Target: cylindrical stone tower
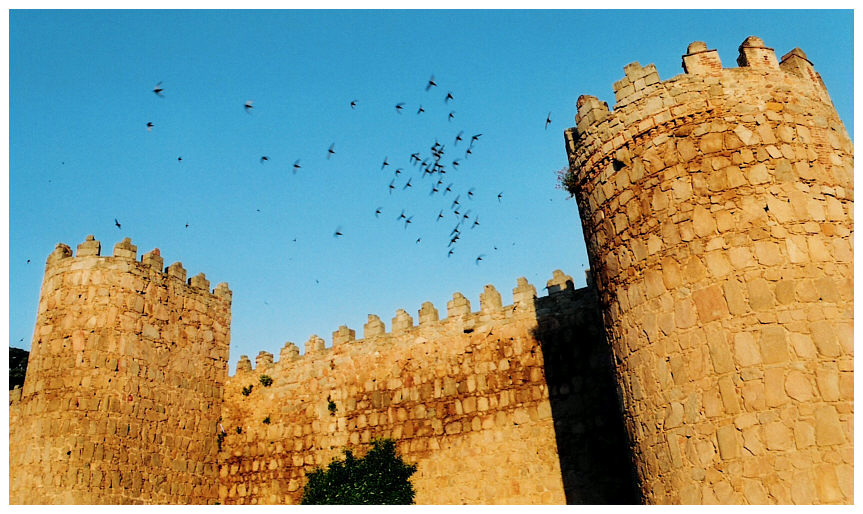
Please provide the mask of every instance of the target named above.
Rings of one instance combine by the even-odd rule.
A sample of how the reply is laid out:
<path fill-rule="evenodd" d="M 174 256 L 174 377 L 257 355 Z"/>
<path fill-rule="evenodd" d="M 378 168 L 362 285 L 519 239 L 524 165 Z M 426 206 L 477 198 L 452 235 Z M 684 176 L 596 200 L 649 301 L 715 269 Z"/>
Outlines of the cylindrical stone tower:
<path fill-rule="evenodd" d="M 186 271 L 179 262 L 163 270 L 163 260 L 157 249 L 136 260 L 137 248 L 127 239 L 115 245 L 113 256 L 100 256 L 100 242 L 90 236 L 78 248 L 75 258 L 67 245 L 59 244 L 47 261 L 25 383 L 10 410 L 15 423 L 10 428 L 10 502 L 48 504 L 206 503 L 217 501 L 218 420 L 221 414 L 222 393 L 227 375 L 231 293 L 224 282 L 211 291 L 203 273 L 186 281 Z"/>
<path fill-rule="evenodd" d="M 653 66 L 626 65 L 624 78 L 614 85 L 617 102 L 613 111 L 592 96 L 578 99 L 577 126 L 565 132 L 570 171 L 565 184 L 578 203 L 591 264 L 600 293 L 608 338 L 613 346 L 627 426 L 645 500 L 650 503 L 850 504 L 853 500 L 853 147 L 821 80 L 802 51 L 795 48 L 779 61 L 758 37 L 749 37 L 740 45 L 739 67 L 723 69 L 717 52 L 700 42 L 692 43 L 683 57 L 684 74 L 662 82 Z"/>

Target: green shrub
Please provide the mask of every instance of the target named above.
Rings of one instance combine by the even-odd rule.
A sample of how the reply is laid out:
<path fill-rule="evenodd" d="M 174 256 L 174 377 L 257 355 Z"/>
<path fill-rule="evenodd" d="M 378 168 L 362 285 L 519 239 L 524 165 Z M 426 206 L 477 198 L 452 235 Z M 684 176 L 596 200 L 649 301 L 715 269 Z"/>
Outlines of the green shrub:
<path fill-rule="evenodd" d="M 273 382 L 273 380 L 270 376 L 266 375 L 260 375 L 259 380 L 261 384 L 265 387 L 269 387 Z"/>
<path fill-rule="evenodd" d="M 355 458 L 350 450 L 344 450 L 345 457 L 343 461 L 335 460 L 324 470 L 319 468 L 308 474 L 308 481 L 304 489 L 301 504 L 311 505 L 316 504 L 356 505 L 361 504 L 381 505 L 390 504 L 396 505 L 414 504 L 415 491 L 409 479 L 416 470 L 416 464 L 406 464 L 396 452 L 395 443 L 392 439 L 373 440 L 372 448 L 361 458 Z"/>
<path fill-rule="evenodd" d="M 242 393 L 244 396 L 249 396 L 252 391 L 253 387 L 253 385 L 249 385 L 244 387 L 243 386 Z"/>

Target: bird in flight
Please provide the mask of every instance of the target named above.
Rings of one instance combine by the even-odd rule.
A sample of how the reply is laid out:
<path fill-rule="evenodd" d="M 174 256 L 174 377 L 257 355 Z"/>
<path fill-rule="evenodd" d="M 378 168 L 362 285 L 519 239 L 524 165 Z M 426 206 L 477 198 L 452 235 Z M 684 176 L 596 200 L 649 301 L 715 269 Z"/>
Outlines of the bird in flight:
<path fill-rule="evenodd" d="M 420 157 L 418 152 L 413 152 L 410 157 L 411 163 L 413 163 L 415 162 L 413 161 L 420 162 Z"/>
<path fill-rule="evenodd" d="M 450 249 L 447 256 L 448 258 L 454 253 L 454 249 Z"/>
<path fill-rule="evenodd" d="M 476 141 L 484 134 L 480 133 L 472 136 L 471 141 L 471 145 Z"/>
<path fill-rule="evenodd" d="M 456 136 L 454 145 L 458 145 L 456 144 L 460 141 L 462 141 L 462 136 L 464 132 L 462 131 L 460 131 Z"/>
<path fill-rule="evenodd" d="M 378 207 L 375 212 L 376 219 L 377 218 L 380 216 L 380 215 L 382 211 L 382 207 Z"/>
<path fill-rule="evenodd" d="M 417 238 L 416 242 L 417 244 L 420 243 L 421 239 L 421 237 L 420 237 L 418 238 Z"/>
<path fill-rule="evenodd" d="M 472 188 L 468 190 L 467 194 L 470 199 L 472 199 L 474 192 L 475 188 Z"/>
<path fill-rule="evenodd" d="M 147 122 L 146 126 L 148 131 L 151 131 L 154 126 L 155 125 L 151 122 Z"/>
<path fill-rule="evenodd" d="M 497 196 L 497 197 L 499 201 L 500 204 L 502 197 L 502 192 L 500 192 Z"/>
<path fill-rule="evenodd" d="M 397 221 L 401 220 L 402 219 L 406 219 L 405 213 L 404 209 L 402 209 L 401 214 L 397 217 Z"/>
<path fill-rule="evenodd" d="M 341 226 L 337 227 L 333 235 L 333 237 L 337 237 L 336 238 L 343 236 L 342 230 Z"/>
<path fill-rule="evenodd" d="M 332 143 L 329 148 L 328 151 L 327 159 L 330 159 L 331 156 L 335 154 L 334 147 L 334 143 Z"/>
<path fill-rule="evenodd" d="M 444 217 L 441 210 L 438 215 L 436 221 L 438 221 Z"/>
<path fill-rule="evenodd" d="M 269 157 L 267 156 L 263 156 L 260 158 L 260 162 L 263 163 L 269 160 Z"/>
<path fill-rule="evenodd" d="M 350 102 L 350 106 L 352 109 L 356 109 L 357 104 L 357 100 L 355 99 Z"/>
<path fill-rule="evenodd" d="M 474 220 L 474 222 L 471 227 L 471 229 L 476 228 L 474 227 L 479 226 L 478 219 L 478 217 L 477 216 Z"/>
<path fill-rule="evenodd" d="M 448 92 L 445 98 L 445 103 L 447 103 L 451 100 L 454 100 L 454 98 L 451 92 Z"/>
<path fill-rule="evenodd" d="M 451 111 L 448 115 L 448 121 L 452 121 L 450 120 L 454 119 L 455 115 L 454 111 Z"/>
<path fill-rule="evenodd" d="M 405 103 L 400 103 L 396 104 L 395 108 L 400 115 L 401 113 L 404 108 Z"/>
<path fill-rule="evenodd" d="M 381 169 L 382 170 L 387 166 L 389 165 L 388 161 L 388 157 L 385 157 L 382 164 Z"/>
<path fill-rule="evenodd" d="M 293 164 L 293 171 L 294 173 L 301 168 L 300 161 L 298 158 Z"/>
<path fill-rule="evenodd" d="M 421 113 L 425 112 L 425 111 L 421 105 L 420 105 L 418 109 L 417 114 L 421 114 Z"/>
<path fill-rule="evenodd" d="M 455 206 L 460 205 L 458 199 L 459 201 L 460 195 L 457 195 L 457 196 L 454 200 L 451 206 L 451 208 L 455 208 Z"/>
<path fill-rule="evenodd" d="M 397 176 L 401 174 L 402 170 L 402 168 L 397 168 L 395 171 L 395 175 Z"/>
<path fill-rule="evenodd" d="M 121 225 L 119 221 L 115 218 L 116 219 L 114 221 L 116 226 L 119 230 L 121 227 Z"/>
<path fill-rule="evenodd" d="M 454 159 L 452 163 L 453 167 L 457 168 L 459 164 L 459 160 L 458 159 Z"/>
<path fill-rule="evenodd" d="M 481 260 L 482 260 L 485 255 L 486 254 L 481 254 L 476 258 L 475 263 L 477 266 Z"/>
<path fill-rule="evenodd" d="M 436 87 L 437 85 L 434 79 L 434 75 L 431 75 L 430 79 L 428 81 L 427 85 L 425 89 L 427 91 L 429 91 L 431 87 Z"/>
<path fill-rule="evenodd" d="M 394 184 L 395 180 L 394 178 L 388 186 L 389 190 L 390 195 L 395 188 Z"/>
<path fill-rule="evenodd" d="M 253 108 L 253 101 L 251 100 L 245 101 L 244 108 L 247 113 L 250 113 Z"/>
<path fill-rule="evenodd" d="M 185 223 L 185 228 L 188 228 L 189 226 L 189 224 L 187 223 Z"/>
<path fill-rule="evenodd" d="M 549 112 L 547 116 L 547 118 L 545 124 L 545 128 L 547 131 L 548 126 L 551 122 L 550 115 L 551 113 Z"/>
<path fill-rule="evenodd" d="M 453 185 L 453 183 L 451 183 L 447 185 L 444 192 L 444 196 L 446 193 L 446 192 L 450 192 L 452 191 L 451 188 Z"/>
<path fill-rule="evenodd" d="M 410 178 L 407 183 L 403 186 L 403 190 L 404 190 L 409 187 L 412 187 L 411 182 L 412 178 Z"/>
<path fill-rule="evenodd" d="M 412 216 L 405 219 L 405 227 L 403 228 L 407 229 L 408 223 L 409 225 L 412 221 L 413 216 Z"/>
<path fill-rule="evenodd" d="M 156 85 L 153 90 L 153 91 L 156 95 L 160 97 L 165 97 L 162 93 L 163 89 L 161 86 L 162 82 L 161 81 L 156 84 Z"/>
<path fill-rule="evenodd" d="M 180 161 L 182 161 L 182 157 L 180 156 L 178 156 L 177 160 Z"/>

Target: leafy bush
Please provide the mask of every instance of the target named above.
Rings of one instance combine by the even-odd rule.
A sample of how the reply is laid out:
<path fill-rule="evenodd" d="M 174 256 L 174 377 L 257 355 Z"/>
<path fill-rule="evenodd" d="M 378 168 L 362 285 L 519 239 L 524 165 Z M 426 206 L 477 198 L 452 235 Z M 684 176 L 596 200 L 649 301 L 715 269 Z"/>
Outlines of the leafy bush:
<path fill-rule="evenodd" d="M 243 386 L 242 393 L 244 396 L 249 396 L 252 391 L 253 387 L 253 385 L 249 385 L 244 387 Z"/>
<path fill-rule="evenodd" d="M 357 459 L 349 449 L 344 451 L 345 461 L 333 460 L 325 470 L 319 468 L 308 474 L 308 481 L 304 489 L 301 503 L 306 505 L 321 504 L 353 505 L 362 504 L 381 505 L 390 504 L 397 505 L 414 504 L 415 491 L 409 479 L 416 470 L 416 464 L 407 464 L 396 454 L 395 443 L 392 439 L 373 440 L 372 447 L 364 457 Z"/>
<path fill-rule="evenodd" d="M 270 376 L 266 375 L 260 375 L 259 380 L 261 384 L 265 387 L 269 387 L 273 382 L 273 380 Z"/>

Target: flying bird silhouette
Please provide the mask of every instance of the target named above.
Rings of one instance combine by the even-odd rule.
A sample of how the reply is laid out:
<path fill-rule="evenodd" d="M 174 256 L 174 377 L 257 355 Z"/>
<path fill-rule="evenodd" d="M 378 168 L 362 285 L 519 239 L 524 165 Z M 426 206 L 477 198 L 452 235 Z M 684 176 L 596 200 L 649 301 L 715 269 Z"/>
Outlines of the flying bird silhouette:
<path fill-rule="evenodd" d="M 263 163 L 269 160 L 269 157 L 267 156 L 263 156 L 260 158 L 260 162 Z"/>
<path fill-rule="evenodd" d="M 293 172 L 296 173 L 297 171 L 297 170 L 301 169 L 300 161 L 298 158 L 293 164 Z"/>
<path fill-rule="evenodd" d="M 253 101 L 251 100 L 245 101 L 244 108 L 247 113 L 250 113 L 253 108 Z"/>
<path fill-rule="evenodd" d="M 459 166 L 459 161 L 458 159 L 454 159 L 452 163 L 453 167 L 456 168 Z"/>
<path fill-rule="evenodd" d="M 403 190 L 404 190 L 409 187 L 412 187 L 411 182 L 412 178 L 409 178 L 408 182 L 403 186 Z"/>
<path fill-rule="evenodd" d="M 151 122 L 147 122 L 146 126 L 148 131 L 151 131 L 154 126 L 155 125 Z"/>
<path fill-rule="evenodd" d="M 431 87 L 436 87 L 437 85 L 434 79 L 434 75 L 431 75 L 430 79 L 428 81 L 427 85 L 425 89 L 427 91 L 429 91 Z"/>
<path fill-rule="evenodd" d="M 121 229 L 121 225 L 119 221 L 115 218 L 114 222 L 115 222 L 116 227 L 119 229 Z"/>
<path fill-rule="evenodd" d="M 404 103 L 399 103 L 397 104 L 396 104 L 395 108 L 400 115 L 405 105 Z"/>
<path fill-rule="evenodd" d="M 454 145 L 457 145 L 458 142 L 463 140 L 462 137 L 462 136 L 464 132 L 462 131 L 460 131 L 456 136 Z"/>
<path fill-rule="evenodd" d="M 396 176 L 400 175 L 403 170 L 401 169 L 403 168 L 398 168 L 395 170 L 395 174 Z"/>
<path fill-rule="evenodd" d="M 476 141 L 484 134 L 480 133 L 472 136 L 471 141 L 471 146 Z"/>
<path fill-rule="evenodd" d="M 405 213 L 404 209 L 402 209 L 401 214 L 397 217 L 397 221 L 401 220 L 402 219 L 406 219 Z"/>
<path fill-rule="evenodd" d="M 375 212 L 376 219 L 377 217 L 378 219 L 382 211 L 382 207 L 378 207 Z"/>
<path fill-rule="evenodd" d="M 390 195 L 395 188 L 394 184 L 395 180 L 394 178 L 390 183 L 388 187 L 389 189 L 389 190 Z"/>
<path fill-rule="evenodd" d="M 352 109 L 356 109 L 357 105 L 357 100 L 355 99 L 350 102 L 350 106 Z"/>
<path fill-rule="evenodd" d="M 335 154 L 334 147 L 334 143 L 332 143 L 329 148 L 328 151 L 327 159 L 330 159 L 331 156 Z"/>
<path fill-rule="evenodd" d="M 182 161 L 182 156 L 178 156 L 177 160 L 180 161 Z"/>
<path fill-rule="evenodd" d="M 465 154 L 465 159 L 470 155 L 472 154 L 472 150 L 469 148 L 467 148 Z"/>
<path fill-rule="evenodd" d="M 333 235 L 333 237 L 337 237 L 336 238 L 343 236 L 342 230 L 341 226 L 337 227 Z"/>
<path fill-rule="evenodd" d="M 456 112 L 452 111 L 448 114 L 448 121 L 450 121 L 455 118 L 455 113 Z"/>
<path fill-rule="evenodd" d="M 448 258 L 454 253 L 454 249 L 450 249 L 447 256 Z"/>
<path fill-rule="evenodd" d="M 500 204 L 502 197 L 502 192 L 500 192 L 497 196 L 497 197 L 499 201 Z"/>
<path fill-rule="evenodd" d="M 421 114 L 421 113 L 425 112 L 425 111 L 421 105 L 420 105 L 418 109 L 417 114 Z"/>
<path fill-rule="evenodd" d="M 408 224 L 412 223 L 412 220 L 413 216 L 412 216 L 405 219 L 405 227 L 403 228 L 407 229 Z"/>
<path fill-rule="evenodd" d="M 472 199 L 474 192 L 475 188 L 472 188 L 468 190 L 467 194 L 470 200 L 471 199 Z"/>
<path fill-rule="evenodd" d="M 161 86 L 162 82 L 161 81 L 156 84 L 156 85 L 153 90 L 153 91 L 156 95 L 160 97 L 165 97 L 162 93 L 163 89 Z"/>
<path fill-rule="evenodd" d="M 436 221 L 438 221 L 444 217 L 441 210 L 438 215 Z"/>
<path fill-rule="evenodd" d="M 547 116 L 547 118 L 545 124 L 545 130 L 547 130 L 548 126 L 551 122 L 550 115 L 551 113 L 549 112 Z"/>
<path fill-rule="evenodd" d="M 381 169 L 382 170 L 387 166 L 389 165 L 388 161 L 388 157 L 385 157 L 382 164 Z"/>
<path fill-rule="evenodd" d="M 451 100 L 454 100 L 454 98 L 451 92 L 448 92 L 445 98 L 445 103 L 447 103 Z"/>
<path fill-rule="evenodd" d="M 486 254 L 481 254 L 476 258 L 475 263 L 477 266 L 479 263 L 485 255 Z"/>
<path fill-rule="evenodd" d="M 460 195 L 457 195 L 457 196 L 454 200 L 451 206 L 451 208 L 455 208 L 455 206 L 460 205 L 458 199 L 459 201 Z"/>

